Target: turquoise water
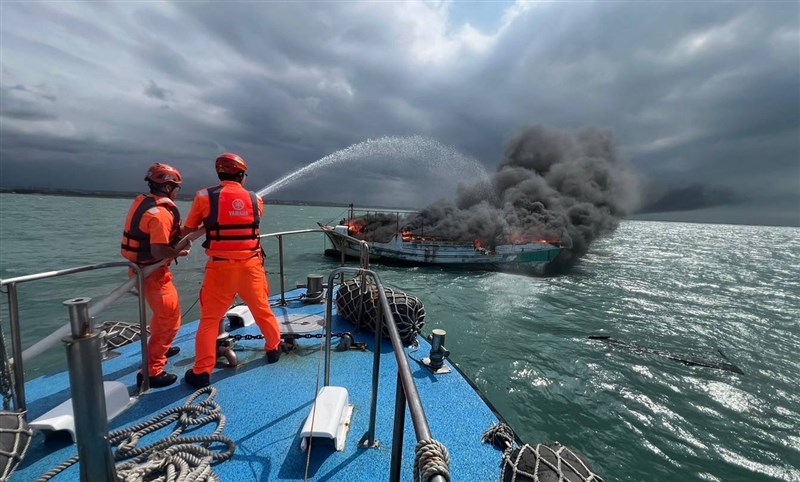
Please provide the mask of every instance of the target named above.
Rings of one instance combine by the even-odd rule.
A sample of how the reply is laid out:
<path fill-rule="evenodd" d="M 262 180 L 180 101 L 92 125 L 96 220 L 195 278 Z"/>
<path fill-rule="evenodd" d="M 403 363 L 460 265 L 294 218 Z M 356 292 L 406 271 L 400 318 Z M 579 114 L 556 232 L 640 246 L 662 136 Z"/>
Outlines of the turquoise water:
<path fill-rule="evenodd" d="M 499 273 L 375 266 L 385 283 L 420 297 L 427 308 L 426 331 L 436 326 L 448 330 L 446 345 L 454 358 L 527 443 L 559 441 L 584 453 L 607 481 L 800 481 L 800 325 L 800 228 L 786 228 L 626 221 L 611 238 L 599 240 L 571 274 L 541 278 Z M 119 234 L 130 200 L 0 194 L 0 277 L 4 278 L 119 259 Z M 123 268 L 19 285 L 24 346 L 28 346 L 69 320 L 61 301 L 78 296 L 101 297 L 126 280 Z M 321 255 L 325 245 L 319 234 L 286 239 L 287 287 L 304 282 L 308 273 L 328 273 L 337 263 Z M 266 232 L 314 227 L 316 222 L 342 218 L 343 208 L 269 206 L 262 228 Z M 619 340 L 672 352 L 702 356 L 738 365 L 745 375 L 682 364 L 656 355 L 619 350 L 586 338 L 591 334 L 608 334 Z M 204 261 L 201 249 L 197 249 L 174 269 L 187 321 L 198 317 L 196 302 Z M 28 379 L 64 366 L 64 349 L 57 347 L 25 367 Z M 135 321 L 135 298 L 130 296 L 98 319 Z M 277 242 L 265 243 L 273 292 L 278 290 Z M 0 315 L 8 339 L 7 307 L 4 295 Z M 182 212 L 188 212 L 188 203 L 179 203 Z"/>

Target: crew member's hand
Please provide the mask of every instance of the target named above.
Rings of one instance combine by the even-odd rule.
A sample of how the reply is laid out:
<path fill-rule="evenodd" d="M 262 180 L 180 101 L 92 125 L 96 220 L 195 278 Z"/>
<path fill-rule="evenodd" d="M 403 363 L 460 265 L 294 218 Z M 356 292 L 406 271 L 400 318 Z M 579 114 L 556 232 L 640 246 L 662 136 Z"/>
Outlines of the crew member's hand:
<path fill-rule="evenodd" d="M 184 249 L 179 252 L 178 257 L 188 256 L 190 252 L 192 246 L 192 242 L 191 240 L 187 240 Z"/>

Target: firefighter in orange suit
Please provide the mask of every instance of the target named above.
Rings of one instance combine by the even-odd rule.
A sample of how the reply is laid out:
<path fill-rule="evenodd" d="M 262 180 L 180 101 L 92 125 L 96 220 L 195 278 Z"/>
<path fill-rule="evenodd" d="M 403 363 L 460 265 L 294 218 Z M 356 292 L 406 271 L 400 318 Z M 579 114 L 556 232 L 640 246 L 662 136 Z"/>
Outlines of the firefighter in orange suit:
<path fill-rule="evenodd" d="M 145 178 L 149 185 L 150 193 L 137 196 L 129 210 L 124 229 L 121 247 L 123 257 L 143 267 L 157 263 L 163 259 L 169 259 L 188 255 L 189 249 L 179 250 L 174 247 L 180 239 L 180 214 L 174 202 L 182 183 L 182 178 L 177 169 L 166 164 L 156 163 L 148 171 Z M 164 370 L 167 358 L 178 353 L 180 348 L 171 346 L 181 326 L 181 313 L 179 297 L 167 262 L 145 279 L 143 293 L 153 314 L 150 324 L 149 356 L 147 368 L 150 386 L 155 388 L 169 386 L 177 380 L 177 375 L 168 373 Z M 141 386 L 143 382 L 143 373 L 137 374 L 137 385 Z"/>
<path fill-rule="evenodd" d="M 206 235 L 203 246 L 209 259 L 206 266 L 205 275 L 200 294 L 201 318 L 196 337 L 196 350 L 194 367 L 186 372 L 185 383 L 197 388 L 208 386 L 217 360 L 217 341 L 221 322 L 238 294 L 248 306 L 265 339 L 266 363 L 276 363 L 280 357 L 280 330 L 278 322 L 269 305 L 269 287 L 263 265 L 264 261 L 259 236 L 259 225 L 263 210 L 263 200 L 243 187 L 246 176 L 247 166 L 244 160 L 236 154 L 225 153 L 216 159 L 215 165 L 220 185 L 198 191 L 183 229 L 183 235 L 204 228 Z"/>

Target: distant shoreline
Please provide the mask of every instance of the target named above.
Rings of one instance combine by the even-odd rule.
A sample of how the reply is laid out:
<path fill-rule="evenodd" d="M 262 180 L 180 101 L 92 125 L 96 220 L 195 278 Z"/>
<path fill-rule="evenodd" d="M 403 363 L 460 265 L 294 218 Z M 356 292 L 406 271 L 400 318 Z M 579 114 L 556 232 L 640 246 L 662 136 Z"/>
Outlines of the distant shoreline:
<path fill-rule="evenodd" d="M 32 188 L 16 188 L 0 187 L 0 193 L 16 194 L 79 197 L 108 198 L 133 199 L 142 192 L 97 191 L 54 189 Z M 349 203 L 317 201 L 284 200 L 264 199 L 265 204 L 278 205 L 309 206 L 332 207 L 349 207 Z M 183 195 L 179 194 L 177 199 L 181 201 L 192 201 L 194 197 L 193 193 Z"/>
<path fill-rule="evenodd" d="M 764 222 L 756 224 L 743 222 L 733 222 L 720 220 L 714 221 L 705 221 L 692 219 L 686 215 L 692 210 L 679 212 L 635 212 L 623 219 L 632 221 L 659 222 L 673 222 L 697 224 L 715 224 L 738 225 L 767 226 L 800 227 L 800 223 L 776 223 Z M 0 193 L 34 195 L 106 198 L 134 199 L 141 192 L 93 191 L 57 189 L 29 188 L 16 188 L 0 187 Z M 272 205 L 309 206 L 349 208 L 349 203 L 317 201 L 283 200 L 265 199 L 264 203 Z M 392 211 L 418 211 L 418 209 L 410 208 L 404 208 L 370 205 L 369 209 Z M 193 194 L 178 195 L 178 200 L 189 202 L 193 201 Z M 357 207 L 356 211 L 363 211 L 364 207 Z"/>

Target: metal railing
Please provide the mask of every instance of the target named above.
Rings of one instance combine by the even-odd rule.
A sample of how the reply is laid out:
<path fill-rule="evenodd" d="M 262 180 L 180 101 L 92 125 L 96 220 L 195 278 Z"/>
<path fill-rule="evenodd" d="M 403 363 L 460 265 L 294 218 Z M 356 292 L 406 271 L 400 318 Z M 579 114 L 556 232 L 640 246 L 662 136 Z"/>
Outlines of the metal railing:
<path fill-rule="evenodd" d="M 277 238 L 278 243 L 279 259 L 280 292 L 281 294 L 280 306 L 286 306 L 285 293 L 285 285 L 284 236 L 321 232 L 329 236 L 331 235 L 340 240 L 338 247 L 341 254 L 341 266 L 345 264 L 347 244 L 349 242 L 359 246 L 360 267 L 363 269 L 369 269 L 369 247 L 367 242 L 362 240 L 327 229 L 321 228 L 308 229 L 269 233 L 260 235 L 260 239 Z"/>
<path fill-rule="evenodd" d="M 29 282 L 64 276 L 113 267 L 125 267 L 135 271 L 139 287 L 143 286 L 145 275 L 143 269 L 134 263 L 128 262 L 110 262 L 46 272 L 1 280 L 0 285 L 7 287 L 7 291 L 10 331 L 12 346 L 12 350 L 14 409 L 21 412 L 26 410 L 27 406 L 25 394 L 24 363 L 43 352 L 56 343 L 63 337 L 70 333 L 70 327 L 69 323 L 23 352 L 22 348 L 20 319 L 17 289 L 17 285 Z M 145 302 L 142 288 L 137 293 L 138 299 L 141 336 L 142 358 L 142 366 L 147 366 L 147 326 Z M 92 317 L 96 316 L 129 290 L 135 280 L 130 280 L 101 301 L 89 307 L 88 316 Z M 144 377 L 143 390 L 147 390 L 149 386 L 149 377 Z"/>
<path fill-rule="evenodd" d="M 403 437 L 405 426 L 405 409 L 407 403 L 418 442 L 432 438 L 428 422 L 402 343 L 400 336 L 392 316 L 392 312 L 381 281 L 377 273 L 368 269 L 369 264 L 369 247 L 368 242 L 327 229 L 309 229 L 266 234 L 262 238 L 277 237 L 279 244 L 279 259 L 281 286 L 281 303 L 285 306 L 284 265 L 283 236 L 313 232 L 323 232 L 341 240 L 339 244 L 343 265 L 347 241 L 359 245 L 360 267 L 356 268 L 343 266 L 335 269 L 328 277 L 329 294 L 326 300 L 324 361 L 324 386 L 330 385 L 331 356 L 332 348 L 332 313 L 333 303 L 332 288 L 337 277 L 343 276 L 347 273 L 359 275 L 364 295 L 369 292 L 366 283 L 366 278 L 370 278 L 375 285 L 379 300 L 375 332 L 375 341 L 369 423 L 364 445 L 368 447 L 375 447 L 375 432 L 377 416 L 377 405 L 383 326 L 387 328 L 398 368 L 396 389 L 393 431 L 393 443 L 390 472 L 390 481 L 400 481 Z M 445 482 L 445 477 L 435 474 L 428 482 Z"/>

